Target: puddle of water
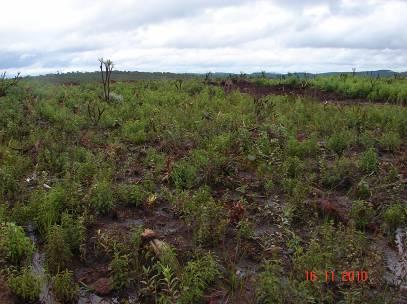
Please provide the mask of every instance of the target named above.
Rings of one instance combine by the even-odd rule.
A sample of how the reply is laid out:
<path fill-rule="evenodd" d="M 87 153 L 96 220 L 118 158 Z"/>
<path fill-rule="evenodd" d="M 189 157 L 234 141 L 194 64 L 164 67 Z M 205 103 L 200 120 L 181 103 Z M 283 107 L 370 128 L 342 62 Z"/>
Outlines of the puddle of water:
<path fill-rule="evenodd" d="M 40 252 L 38 248 L 38 242 L 37 238 L 35 234 L 35 230 L 31 223 L 27 228 L 28 235 L 37 248 L 36 252 L 33 254 L 32 263 L 32 267 L 34 275 L 43 278 L 43 284 L 40 295 L 40 300 L 39 298 L 41 304 L 57 304 L 56 298 L 52 291 L 52 289 L 46 277 L 44 263 L 45 265 L 45 254 Z M 114 303 L 99 297 L 94 294 L 90 294 L 82 289 L 79 294 L 78 304 L 109 304 Z"/>
<path fill-rule="evenodd" d="M 387 244 L 382 245 L 386 264 L 388 270 L 385 274 L 384 278 L 388 284 L 399 288 L 402 297 L 407 301 L 407 229 L 398 228 L 395 233 L 395 242 L 398 250 L 391 249 Z"/>
<path fill-rule="evenodd" d="M 32 267 L 34 275 L 43 279 L 43 284 L 40 295 L 40 302 L 44 304 L 53 304 L 57 303 L 48 281 L 46 278 L 44 264 L 45 259 L 45 255 L 39 251 L 38 246 L 38 242 L 32 224 L 29 224 L 27 228 L 28 235 L 36 247 L 37 249 L 33 255 L 32 262 Z"/>
<path fill-rule="evenodd" d="M 144 224 L 144 220 L 142 219 L 128 219 L 124 220 L 125 221 L 119 223 L 119 225 L 126 226 L 143 226 Z"/>

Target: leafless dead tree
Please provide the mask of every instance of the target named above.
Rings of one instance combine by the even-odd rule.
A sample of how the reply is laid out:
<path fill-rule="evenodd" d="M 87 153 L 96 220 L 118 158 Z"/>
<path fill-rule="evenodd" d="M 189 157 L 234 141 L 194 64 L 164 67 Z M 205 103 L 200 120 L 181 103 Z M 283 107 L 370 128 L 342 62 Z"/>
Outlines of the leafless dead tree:
<path fill-rule="evenodd" d="M 109 59 L 105 60 L 103 58 L 99 58 L 101 75 L 102 79 L 103 86 L 104 92 L 104 98 L 106 102 L 110 102 L 110 93 L 111 75 L 114 67 L 114 63 Z"/>

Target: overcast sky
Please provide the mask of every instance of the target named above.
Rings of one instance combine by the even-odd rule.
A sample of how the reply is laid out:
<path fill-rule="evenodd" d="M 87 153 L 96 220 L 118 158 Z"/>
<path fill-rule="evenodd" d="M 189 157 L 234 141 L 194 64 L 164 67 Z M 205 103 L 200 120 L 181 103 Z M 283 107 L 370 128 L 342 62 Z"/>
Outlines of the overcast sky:
<path fill-rule="evenodd" d="M 407 71 L 407 0 L 306 0 L 302 1 L 286 0 L 255 1 L 235 0 L 34 0 L 2 0 L 0 24 L 0 71 L 7 70 L 11 73 L 20 71 L 24 74 L 39 74 L 60 71 L 93 71 L 98 69 L 97 57 L 111 58 L 116 64 L 116 69 L 125 70 L 187 72 L 252 72 L 264 70 L 271 72 L 296 72 L 351 71 L 353 66 L 360 70 L 391 69 L 398 71 Z"/>

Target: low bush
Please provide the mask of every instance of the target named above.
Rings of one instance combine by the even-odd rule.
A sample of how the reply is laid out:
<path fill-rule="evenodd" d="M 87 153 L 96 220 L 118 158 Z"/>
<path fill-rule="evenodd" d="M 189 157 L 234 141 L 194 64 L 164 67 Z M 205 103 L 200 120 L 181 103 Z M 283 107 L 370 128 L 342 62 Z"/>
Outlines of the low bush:
<path fill-rule="evenodd" d="M 369 198 L 371 196 L 371 192 L 369 184 L 365 179 L 363 179 L 357 184 L 356 189 L 356 197 L 359 199 L 365 200 Z"/>
<path fill-rule="evenodd" d="M 335 160 L 333 164 L 329 166 L 324 160 L 321 160 L 322 164 L 321 165 L 321 182 L 323 186 L 328 187 L 337 188 L 341 188 L 348 189 L 353 183 L 356 176 L 357 178 L 356 166 L 354 162 L 350 159 L 345 157 L 340 158 Z"/>
<path fill-rule="evenodd" d="M 146 156 L 144 160 L 144 164 L 154 169 L 155 172 L 160 172 L 164 169 L 165 165 L 165 154 L 157 152 L 155 148 L 149 148 L 146 152 Z"/>
<path fill-rule="evenodd" d="M 91 190 L 91 194 L 90 202 L 92 207 L 96 210 L 97 214 L 101 214 L 104 215 L 108 213 L 114 206 L 112 187 L 111 183 L 105 180 L 97 181 L 93 184 Z"/>
<path fill-rule="evenodd" d="M 207 188 L 201 188 L 192 197 L 181 203 L 182 205 L 178 206 L 181 210 L 183 217 L 189 225 L 192 225 L 193 229 L 193 239 L 198 244 L 205 245 L 214 245 L 219 241 L 225 229 L 227 222 L 227 216 L 223 205 L 213 199 Z"/>
<path fill-rule="evenodd" d="M 174 271 L 171 267 L 160 262 L 158 264 L 160 268 L 160 272 L 162 277 L 159 282 L 160 288 L 160 293 L 158 303 L 177 303 L 180 296 L 179 289 L 179 280 Z"/>
<path fill-rule="evenodd" d="M 46 260 L 47 267 L 48 271 L 52 274 L 56 274 L 61 271 L 69 267 L 72 257 L 72 253 L 70 249 L 69 245 L 65 240 L 64 229 L 59 225 L 53 225 L 49 230 L 47 237 L 47 241 L 45 246 Z"/>
<path fill-rule="evenodd" d="M 122 129 L 122 133 L 124 137 L 124 138 L 137 144 L 143 143 L 147 139 L 147 135 L 145 131 L 146 126 L 144 121 L 138 120 L 134 121 L 128 121 L 123 125 Z"/>
<path fill-rule="evenodd" d="M 78 284 L 74 280 L 73 272 L 66 270 L 57 273 L 51 280 L 52 284 L 52 289 L 57 299 L 62 303 L 74 303 L 78 296 L 79 288 Z"/>
<path fill-rule="evenodd" d="M 182 274 L 181 281 L 181 292 L 180 303 L 184 304 L 191 303 L 198 303 L 203 298 L 204 292 L 218 277 L 220 273 L 218 264 L 213 255 L 209 253 L 203 255 L 198 257 L 194 260 L 188 262 L 185 267 Z"/>
<path fill-rule="evenodd" d="M 3 166 L 1 167 L 0 168 L 0 198 L 4 197 L 5 198 L 12 198 L 17 193 L 20 186 L 19 185 L 16 178 L 15 173 L 12 167 L 7 166 Z"/>
<path fill-rule="evenodd" d="M 376 172 L 376 171 L 378 167 L 378 159 L 376 151 L 372 148 L 371 148 L 361 154 L 359 158 L 359 166 L 364 173 L 367 173 Z"/>
<path fill-rule="evenodd" d="M 78 253 L 80 250 L 80 248 L 83 243 L 85 239 L 86 228 L 84 224 L 84 221 L 83 217 L 74 218 L 73 216 L 67 213 L 64 213 L 61 218 L 61 225 L 63 230 L 65 243 L 67 243 L 72 253 Z"/>
<path fill-rule="evenodd" d="M 4 223 L 5 221 L 6 223 L 6 208 L 0 200 L 0 224 Z"/>
<path fill-rule="evenodd" d="M 130 250 L 129 263 L 132 269 L 139 270 L 140 270 L 140 258 L 142 247 L 141 249 L 142 241 L 142 234 L 144 230 L 143 226 L 139 226 L 131 229 L 130 240 Z"/>
<path fill-rule="evenodd" d="M 31 204 L 34 210 L 35 214 L 35 220 L 41 235 L 46 236 L 48 232 L 48 230 L 51 226 L 60 222 L 60 216 L 64 208 L 64 204 L 66 197 L 65 190 L 60 186 L 52 188 L 49 192 L 41 191 L 34 193 L 31 200 Z"/>
<path fill-rule="evenodd" d="M 144 185 L 137 184 L 133 185 L 125 184 L 121 184 L 120 186 L 119 184 L 117 191 L 117 195 L 119 202 L 134 206 L 139 206 L 143 204 L 148 196 L 148 190 L 147 192 L 143 186 Z"/>
<path fill-rule="evenodd" d="M 112 269 L 113 287 L 115 290 L 119 291 L 127 287 L 128 287 L 129 281 L 129 260 L 127 255 L 121 255 L 117 252 L 116 252 L 110 265 L 111 269 Z"/>
<path fill-rule="evenodd" d="M 237 225 L 237 236 L 239 240 L 243 240 L 241 239 L 247 240 L 251 239 L 254 235 L 253 225 L 248 219 L 244 219 L 244 220 L 239 221 Z"/>
<path fill-rule="evenodd" d="M 380 148 L 381 148 L 386 151 L 390 151 L 393 152 L 399 149 L 399 148 L 401 144 L 401 139 L 399 133 L 390 131 L 389 132 L 383 133 L 379 139 L 378 138 Z"/>
<path fill-rule="evenodd" d="M 371 222 L 375 214 L 375 212 L 372 206 L 367 202 L 362 200 L 358 200 L 353 202 L 351 211 L 350 216 L 352 220 L 353 220 L 358 228 L 363 229 Z"/>
<path fill-rule="evenodd" d="M 280 264 L 274 261 L 266 263 L 263 267 L 263 269 L 259 276 L 259 281 L 256 290 L 256 303 L 263 304 L 282 304 L 311 303 L 317 300 L 311 295 L 304 284 L 300 284 L 299 282 L 284 276 L 284 272 Z"/>
<path fill-rule="evenodd" d="M 34 245 L 30 239 L 25 234 L 23 228 L 13 223 L 0 223 L 0 256 L 4 257 L 7 261 L 14 265 L 18 266 L 22 265 L 30 260 L 34 251 Z"/>
<path fill-rule="evenodd" d="M 170 179 L 174 185 L 178 188 L 187 189 L 189 189 L 197 185 L 198 171 L 198 169 L 187 161 L 186 160 L 182 160 L 182 161 L 177 162 L 172 169 L 171 176 L 170 174 Z"/>
<path fill-rule="evenodd" d="M 327 146 L 328 148 L 340 156 L 344 153 L 344 152 L 352 143 L 353 142 L 352 135 L 349 131 L 342 131 L 335 133 L 328 139 Z"/>
<path fill-rule="evenodd" d="M 33 274 L 33 271 L 31 267 L 24 267 L 21 271 L 16 273 L 14 272 L 11 273 L 8 278 L 7 283 L 11 290 L 15 295 L 26 303 L 35 303 L 39 300 L 39 296 L 41 291 L 42 279 L 37 276 Z"/>
<path fill-rule="evenodd" d="M 398 228 L 403 227 L 407 222 L 407 208 L 398 203 L 394 204 L 393 204 L 387 208 L 384 212 L 382 216 L 384 223 L 385 227 L 388 231 L 392 232 Z"/>
<path fill-rule="evenodd" d="M 303 159 L 307 157 L 311 157 L 315 158 L 318 156 L 319 148 L 316 140 L 314 139 L 307 139 L 303 141 L 302 142 L 295 139 L 296 138 L 291 138 L 287 143 L 287 151 L 288 155 L 293 156 L 299 157 L 299 158 Z"/>
<path fill-rule="evenodd" d="M 291 274 L 282 273 L 280 277 L 274 270 L 270 273 L 278 278 L 269 278 L 271 287 L 266 294 L 272 299 L 276 295 L 284 295 L 285 289 L 290 291 L 286 298 L 290 299 L 292 295 L 299 295 L 304 301 L 311 303 L 316 302 L 331 303 L 335 303 L 344 297 L 342 292 L 352 291 L 352 286 L 347 285 L 341 285 L 336 277 L 336 285 L 341 292 L 338 294 L 333 293 L 331 288 L 327 288 L 327 284 L 325 280 L 326 271 L 333 270 L 336 276 L 344 269 L 378 269 L 375 271 L 369 271 L 369 279 L 373 282 L 381 282 L 382 278 L 381 266 L 382 264 L 381 256 L 369 246 L 369 241 L 363 232 L 356 230 L 354 226 L 350 224 L 346 226 L 335 224 L 332 222 L 326 222 L 316 228 L 307 242 L 292 242 L 291 247 L 294 251 L 292 262 L 293 266 Z M 359 295 L 362 297 L 359 303 L 382 303 L 374 301 L 377 294 L 368 292 Z M 319 279 L 313 282 L 305 280 L 305 272 L 313 271 Z M 294 298 L 291 302 L 283 300 L 283 302 L 276 301 L 276 303 L 298 303 L 298 300 Z M 279 285 L 283 290 L 277 291 Z M 259 303 L 275 303 L 268 301 Z M 261 284 L 258 288 L 262 289 Z"/>
<path fill-rule="evenodd" d="M 282 164 L 284 175 L 289 178 L 296 178 L 300 177 L 303 173 L 305 168 L 303 161 L 302 161 L 297 157 L 290 157 L 286 160 L 285 160 L 283 164 Z"/>

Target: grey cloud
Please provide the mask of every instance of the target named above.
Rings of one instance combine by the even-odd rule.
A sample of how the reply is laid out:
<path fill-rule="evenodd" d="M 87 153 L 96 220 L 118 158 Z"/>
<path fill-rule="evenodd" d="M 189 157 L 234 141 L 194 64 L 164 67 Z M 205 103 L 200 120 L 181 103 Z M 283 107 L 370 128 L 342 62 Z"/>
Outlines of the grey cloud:
<path fill-rule="evenodd" d="M 21 68 L 30 64 L 38 59 L 38 55 L 34 55 L 19 53 L 21 54 L 9 52 L 1 52 L 0 50 L 0 70 L 4 69 L 5 70 L 11 68 Z"/>
<path fill-rule="evenodd" d="M 154 0 L 149 0 L 148 3 L 137 1 L 121 6 L 116 6 L 109 3 L 107 7 L 102 7 L 96 10 L 96 14 L 90 21 L 86 28 L 87 32 L 92 33 L 103 30 L 112 31 L 119 29 L 122 30 L 127 30 L 175 19 L 195 16 L 204 10 L 210 8 L 219 8 L 229 6 L 238 6 L 251 0 L 203 0 L 193 1 L 183 0 L 179 1 L 173 0 L 166 1 Z"/>
<path fill-rule="evenodd" d="M 234 0 L 210 0 L 126 1 L 118 0 L 114 3 L 107 0 L 88 2 L 73 0 L 77 4 L 72 6 L 78 10 L 78 22 L 70 22 L 67 26 L 43 28 L 37 31 L 15 27 L 0 28 L 0 70 L 26 70 L 30 73 L 61 70 L 97 69 L 97 57 L 108 57 L 113 59 L 119 68 L 129 70 L 164 71 L 246 71 L 267 70 L 280 72 L 295 71 L 323 71 L 348 69 L 353 66 L 369 69 L 381 68 L 406 69 L 407 28 L 407 2 L 394 0 L 382 1 L 307 0 L 303 1 L 285 0 L 264 1 Z M 81 15 L 81 4 L 87 12 Z"/>

